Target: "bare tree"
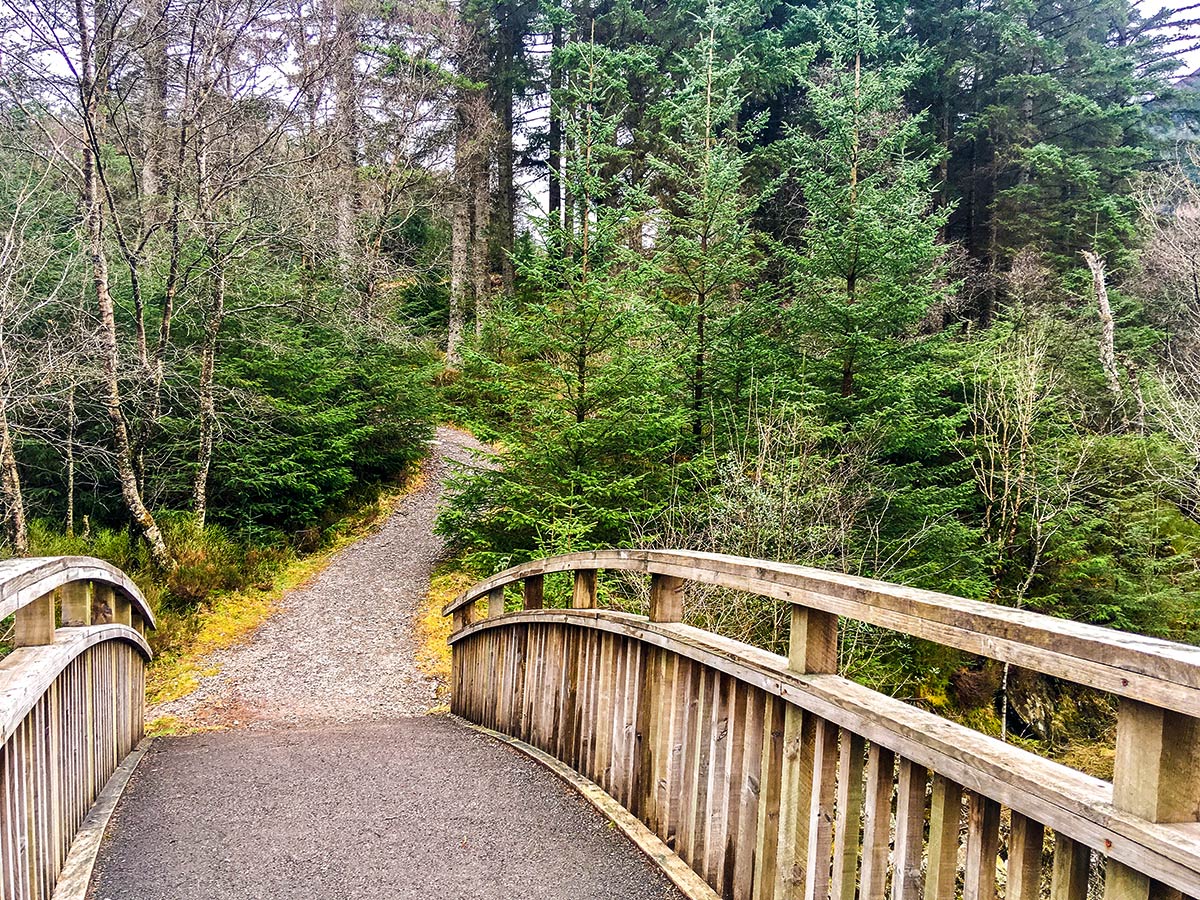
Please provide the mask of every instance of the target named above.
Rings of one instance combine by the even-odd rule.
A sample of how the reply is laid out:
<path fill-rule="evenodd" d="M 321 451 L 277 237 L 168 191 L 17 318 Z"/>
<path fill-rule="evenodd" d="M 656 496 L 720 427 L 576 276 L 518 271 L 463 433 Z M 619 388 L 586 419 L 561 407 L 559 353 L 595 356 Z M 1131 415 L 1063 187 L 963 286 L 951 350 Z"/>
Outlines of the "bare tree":
<path fill-rule="evenodd" d="M 1057 407 L 1061 373 L 1050 363 L 1046 337 L 1036 329 L 1019 334 L 981 359 L 967 388 L 970 429 L 959 445 L 974 473 L 976 486 L 984 500 L 983 535 L 991 550 L 996 601 L 1022 608 L 1038 575 L 1042 572 L 1048 548 L 1069 521 L 1082 496 L 1097 483 L 1091 464 L 1097 439 L 1079 433 Z M 1002 685 L 1002 734 L 1007 735 L 1009 665 L 1005 664 Z"/>
<path fill-rule="evenodd" d="M 89 262 L 100 344 L 100 362 L 104 406 L 108 417 L 113 447 L 113 462 L 126 509 L 149 545 L 154 563 L 166 569 L 173 564 L 157 520 L 143 500 L 122 386 L 123 363 L 105 238 L 110 229 L 121 243 L 126 239 L 113 222 L 111 189 L 116 175 L 105 152 L 111 122 L 107 112 L 110 89 L 126 60 L 124 39 L 133 7 L 78 0 L 68 7 L 45 0 L 5 0 L 0 8 L 7 27 L 5 58 L 10 67 L 4 85 L 14 106 L 24 110 L 30 121 L 43 129 L 51 146 L 70 145 L 71 152 L 55 157 L 79 194 L 82 219 L 81 234 Z"/>
<path fill-rule="evenodd" d="M 777 403 L 755 403 L 735 445 L 717 459 L 713 478 L 679 485 L 675 502 L 648 526 L 642 541 L 652 546 L 684 548 L 790 562 L 855 573 L 888 567 L 885 560 L 866 558 L 874 544 L 869 538 L 886 510 L 886 487 L 875 478 L 875 447 L 867 440 L 830 441 L 811 418 Z M 697 587 L 688 596 L 689 620 L 710 629 L 778 649 L 787 642 L 787 611 L 778 603 L 716 589 Z"/>
<path fill-rule="evenodd" d="M 1165 171 L 1147 177 L 1141 185 L 1142 224 L 1147 237 L 1138 269 L 1129 286 L 1145 301 L 1148 313 L 1165 334 L 1160 367 L 1146 403 L 1148 416 L 1171 437 L 1180 453 L 1147 459 L 1152 472 L 1179 500 L 1181 510 L 1195 521 L 1200 521 L 1200 189 L 1191 174 L 1200 162 L 1200 153 L 1190 148 Z"/>

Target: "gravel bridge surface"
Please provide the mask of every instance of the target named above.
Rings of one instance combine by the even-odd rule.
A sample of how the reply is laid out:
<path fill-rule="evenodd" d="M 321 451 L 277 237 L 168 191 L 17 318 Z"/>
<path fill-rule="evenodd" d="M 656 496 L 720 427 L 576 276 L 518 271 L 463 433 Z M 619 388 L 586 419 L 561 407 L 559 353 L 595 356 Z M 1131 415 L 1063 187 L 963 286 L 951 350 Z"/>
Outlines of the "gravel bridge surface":
<path fill-rule="evenodd" d="M 440 428 L 421 482 L 377 533 L 343 551 L 320 576 L 293 593 L 247 644 L 213 656 L 214 670 L 190 696 L 150 712 L 223 729 L 157 740 L 138 768 L 110 824 L 91 887 L 94 900 L 215 900 L 219 898 L 433 900 L 543 900 L 678 900 L 680 896 L 653 865 L 572 789 L 527 757 L 430 710 L 436 703 L 437 684 L 416 667 L 414 621 L 443 547 L 432 528 L 450 463 L 469 463 L 476 443 L 461 431 Z"/>

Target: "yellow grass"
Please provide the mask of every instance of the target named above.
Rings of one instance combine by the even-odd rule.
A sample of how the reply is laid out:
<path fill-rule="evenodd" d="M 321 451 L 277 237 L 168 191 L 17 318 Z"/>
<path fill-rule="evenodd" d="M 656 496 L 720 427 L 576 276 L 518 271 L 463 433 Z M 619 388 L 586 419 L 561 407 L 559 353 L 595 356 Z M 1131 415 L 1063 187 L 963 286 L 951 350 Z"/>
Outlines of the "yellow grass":
<path fill-rule="evenodd" d="M 436 571 L 433 576 L 430 590 L 420 611 L 417 621 L 417 663 L 422 672 L 437 680 L 439 697 L 443 702 L 434 712 L 445 711 L 451 673 L 451 654 L 448 640 L 451 630 L 451 619 L 441 615 L 442 608 L 477 580 L 473 576 L 446 566 Z"/>

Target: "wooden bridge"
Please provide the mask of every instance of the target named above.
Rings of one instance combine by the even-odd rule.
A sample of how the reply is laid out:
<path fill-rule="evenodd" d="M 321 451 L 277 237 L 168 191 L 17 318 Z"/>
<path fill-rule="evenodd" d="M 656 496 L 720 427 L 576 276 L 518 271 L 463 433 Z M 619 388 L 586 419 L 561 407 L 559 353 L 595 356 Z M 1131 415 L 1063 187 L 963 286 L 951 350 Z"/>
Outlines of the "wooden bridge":
<path fill-rule="evenodd" d="M 689 552 L 615 550 L 556 557 L 513 568 L 476 585 L 445 609 L 453 619 L 452 728 L 479 727 L 549 765 L 613 820 L 689 897 L 808 900 L 1041 900 L 1200 898 L 1200 649 L 963 599 L 790 565 Z M 97 841 L 96 821 L 113 803 L 107 783 L 142 738 L 143 667 L 150 654 L 142 630 L 155 624 L 150 609 L 125 575 L 94 559 L 21 560 L 0 565 L 0 615 L 15 615 L 15 650 L 0 663 L 4 747 L 0 777 L 0 898 L 82 897 Z M 837 673 L 839 620 L 855 620 L 1119 696 L 1114 782 L 1100 780 L 863 687 Z M 683 624 L 683 596 L 689 581 L 771 598 L 790 607 L 789 653 L 781 656 Z M 649 616 L 597 607 L 648 576 Z M 569 608 L 550 608 L 546 577 L 569 579 Z M 498 857 L 521 836 L 506 833 L 488 846 Z M 446 813 L 436 802 L 421 811 L 431 822 Z M 429 767 L 457 767 L 453 758 L 432 758 Z"/>

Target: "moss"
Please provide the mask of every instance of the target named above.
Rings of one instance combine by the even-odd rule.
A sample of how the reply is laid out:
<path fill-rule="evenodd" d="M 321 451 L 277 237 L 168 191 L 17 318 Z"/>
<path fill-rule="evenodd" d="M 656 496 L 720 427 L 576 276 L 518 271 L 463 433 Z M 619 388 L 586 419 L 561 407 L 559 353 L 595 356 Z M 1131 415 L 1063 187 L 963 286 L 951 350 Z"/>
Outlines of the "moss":
<path fill-rule="evenodd" d="M 476 581 L 475 576 L 459 568 L 457 563 L 449 563 L 438 568 L 433 575 L 430 589 L 417 620 L 417 664 L 422 672 L 438 682 L 438 696 L 441 703 L 435 712 L 448 710 L 449 683 L 451 674 L 451 651 L 448 641 L 452 626 L 451 618 L 441 615 L 443 607 Z"/>

